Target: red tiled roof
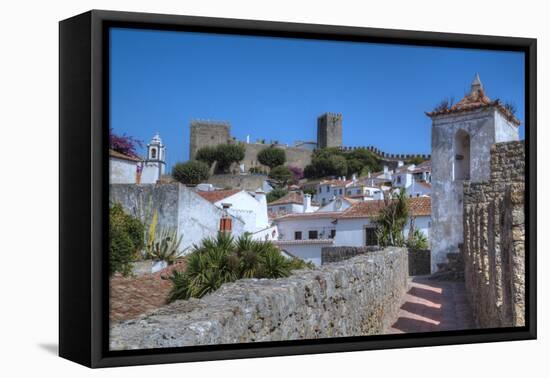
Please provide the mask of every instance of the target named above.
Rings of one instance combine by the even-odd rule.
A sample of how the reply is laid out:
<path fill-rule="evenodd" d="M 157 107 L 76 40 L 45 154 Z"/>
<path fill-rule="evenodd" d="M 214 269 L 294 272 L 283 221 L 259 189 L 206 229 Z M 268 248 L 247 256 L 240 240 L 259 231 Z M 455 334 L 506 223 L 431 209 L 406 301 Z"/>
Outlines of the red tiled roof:
<path fill-rule="evenodd" d="M 109 156 L 112 157 L 124 160 L 132 161 L 137 162 L 143 161 L 139 157 L 131 156 L 121 153 L 112 149 L 109 149 Z"/>
<path fill-rule="evenodd" d="M 242 190 L 236 189 L 234 190 L 227 190 L 205 191 L 197 191 L 197 195 L 198 194 L 205 199 L 213 203 L 217 202 L 223 199 L 231 196 L 241 191 Z"/>
<path fill-rule="evenodd" d="M 376 217 L 385 205 L 384 200 L 374 200 L 357 203 L 345 211 L 338 217 L 339 219 L 352 218 L 367 218 Z M 431 197 L 414 197 L 408 199 L 410 212 L 414 216 L 431 216 Z"/>
<path fill-rule="evenodd" d="M 517 126 L 519 126 L 521 122 L 507 109 L 503 106 L 499 100 L 492 101 L 485 93 L 482 87 L 475 88 L 461 100 L 449 108 L 445 109 L 439 109 L 426 113 L 427 115 L 431 117 L 444 114 L 449 114 L 486 108 L 495 107 L 511 122 Z"/>
<path fill-rule="evenodd" d="M 297 204 L 303 204 L 303 196 L 301 193 L 295 192 L 289 192 L 289 193 L 275 201 L 268 203 L 269 206 L 273 205 L 292 204 L 292 203 Z"/>

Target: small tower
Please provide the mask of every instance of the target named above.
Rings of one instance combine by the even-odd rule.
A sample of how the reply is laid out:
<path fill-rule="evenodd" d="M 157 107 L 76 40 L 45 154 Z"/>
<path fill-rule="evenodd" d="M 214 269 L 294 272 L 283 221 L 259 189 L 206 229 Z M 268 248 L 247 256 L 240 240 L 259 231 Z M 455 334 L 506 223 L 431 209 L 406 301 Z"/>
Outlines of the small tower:
<path fill-rule="evenodd" d="M 326 113 L 317 118 L 317 148 L 336 147 L 342 147 L 342 115 L 334 113 Z"/>
<path fill-rule="evenodd" d="M 455 105 L 442 105 L 427 114 L 432 120 L 432 152 L 431 156 L 432 172 L 432 224 L 430 237 L 432 273 L 447 262 L 447 254 L 459 252 L 459 246 L 463 241 L 463 187 L 465 181 L 478 182 L 487 181 L 490 177 L 490 151 L 493 144 L 501 142 L 519 140 L 519 120 L 497 100 L 493 101 L 487 96 L 479 76 L 476 73 L 469 93 Z"/>
<path fill-rule="evenodd" d="M 158 132 L 153 137 L 150 142 L 147 146 L 147 155 L 143 171 L 141 175 L 142 178 L 141 183 L 156 183 L 161 177 L 165 172 L 165 161 L 166 157 L 165 152 L 165 146 L 162 141 Z"/>

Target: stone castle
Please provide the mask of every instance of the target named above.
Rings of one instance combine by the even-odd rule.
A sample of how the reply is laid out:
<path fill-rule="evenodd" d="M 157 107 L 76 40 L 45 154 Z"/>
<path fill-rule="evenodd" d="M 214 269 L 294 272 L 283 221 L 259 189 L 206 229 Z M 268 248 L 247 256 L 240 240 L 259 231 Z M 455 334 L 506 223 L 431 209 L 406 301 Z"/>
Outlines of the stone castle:
<path fill-rule="evenodd" d="M 336 147 L 346 151 L 350 151 L 360 148 L 366 148 L 380 158 L 384 165 L 394 168 L 399 160 L 407 160 L 415 158 L 426 160 L 430 159 L 430 155 L 424 154 L 392 154 L 386 153 L 373 146 L 359 147 L 349 147 L 343 146 L 343 133 L 342 114 L 336 113 L 324 113 L 317 118 L 317 141 L 296 141 L 292 146 L 276 142 L 268 143 L 264 141 L 251 142 L 247 140 L 245 144 L 245 157 L 242 163 L 246 172 L 252 169 L 264 170 L 268 168 L 258 162 L 257 156 L 260 151 L 271 145 L 285 150 L 288 165 L 299 167 L 303 169 L 306 165 L 310 164 L 312 155 L 315 150 L 330 147 Z M 237 143 L 236 139 L 231 134 L 231 126 L 229 122 L 217 121 L 193 120 L 190 125 L 190 159 L 194 159 L 197 151 L 203 147 L 229 143 Z"/>

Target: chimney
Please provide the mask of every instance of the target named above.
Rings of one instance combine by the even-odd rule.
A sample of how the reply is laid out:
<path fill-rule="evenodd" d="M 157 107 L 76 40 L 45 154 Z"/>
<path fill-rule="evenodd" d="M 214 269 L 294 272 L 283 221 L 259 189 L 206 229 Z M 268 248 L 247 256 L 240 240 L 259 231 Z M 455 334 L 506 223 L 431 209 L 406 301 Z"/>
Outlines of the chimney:
<path fill-rule="evenodd" d="M 352 176 L 352 180 L 354 185 L 356 184 L 357 180 L 357 179 L 355 172 Z"/>
<path fill-rule="evenodd" d="M 220 220 L 220 224 L 219 231 L 222 233 L 231 233 L 232 231 L 232 219 L 229 213 L 228 214 L 228 210 L 231 206 L 231 204 L 227 203 L 222 203 L 222 216 Z"/>
<path fill-rule="evenodd" d="M 405 163 L 401 160 L 399 160 L 397 164 L 398 167 L 402 167 L 404 164 Z"/>
<path fill-rule="evenodd" d="M 311 195 L 306 193 L 303 196 L 303 213 L 312 212 L 311 203 Z"/>
<path fill-rule="evenodd" d="M 389 169 L 387 165 L 384 165 L 383 168 L 383 173 L 388 173 Z"/>

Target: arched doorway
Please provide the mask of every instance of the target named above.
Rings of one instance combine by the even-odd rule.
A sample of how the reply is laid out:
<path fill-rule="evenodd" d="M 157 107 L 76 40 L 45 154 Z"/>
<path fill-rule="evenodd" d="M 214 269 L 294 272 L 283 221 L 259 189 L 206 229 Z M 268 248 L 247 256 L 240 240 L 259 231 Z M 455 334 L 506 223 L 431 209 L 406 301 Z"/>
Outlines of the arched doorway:
<path fill-rule="evenodd" d="M 461 129 L 455 134 L 454 145 L 455 155 L 454 159 L 453 174 L 453 180 L 470 180 L 470 135 L 465 131 Z"/>

